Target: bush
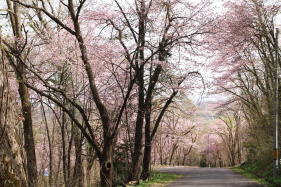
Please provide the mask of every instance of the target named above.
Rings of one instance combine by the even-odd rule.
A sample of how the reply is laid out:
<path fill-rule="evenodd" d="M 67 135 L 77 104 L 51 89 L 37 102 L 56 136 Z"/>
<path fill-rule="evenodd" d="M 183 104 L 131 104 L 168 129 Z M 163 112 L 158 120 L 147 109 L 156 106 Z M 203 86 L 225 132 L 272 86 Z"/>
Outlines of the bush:
<path fill-rule="evenodd" d="M 207 164 L 205 160 L 201 160 L 199 164 L 200 167 L 207 167 Z"/>

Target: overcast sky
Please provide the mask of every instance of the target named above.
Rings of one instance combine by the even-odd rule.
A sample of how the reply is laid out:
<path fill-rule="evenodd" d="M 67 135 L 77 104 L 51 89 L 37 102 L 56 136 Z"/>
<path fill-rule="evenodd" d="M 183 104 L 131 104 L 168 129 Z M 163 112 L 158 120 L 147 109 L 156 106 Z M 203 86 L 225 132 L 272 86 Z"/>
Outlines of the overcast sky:
<path fill-rule="evenodd" d="M 195 103 L 199 103 L 203 101 L 214 101 L 223 99 L 222 96 L 218 96 L 212 95 L 211 96 L 207 94 L 208 90 L 208 89 L 203 93 L 202 94 L 202 89 L 197 89 L 191 97 L 191 98 Z M 219 12 L 223 11 L 224 9 L 223 5 L 226 1 L 230 1 L 228 0 L 214 0 L 212 1 L 213 3 L 212 8 L 213 8 Z M 213 75 L 212 72 L 210 72 L 205 69 L 201 69 L 201 73 L 202 72 L 206 82 L 208 82 Z M 0 0 L 0 8 L 1 12 L 0 13 L 7 13 L 2 9 L 6 8 L 6 0 Z M 281 27 L 281 15 L 278 15 L 280 16 L 276 18 L 276 22 L 279 27 L 280 25 Z M 5 20 L 6 20 L 4 16 L 1 16 L 0 19 L 0 25 L 1 25 L 5 24 Z M 280 0 L 264 0 L 267 2 L 268 2 L 272 3 L 277 2 Z M 193 1 L 197 3 L 199 1 L 197 0 L 186 0 L 189 1 Z M 107 2 L 112 0 L 104 0 L 107 1 Z M 90 2 L 93 0 L 87 0 Z M 279 22 L 278 24 L 277 22 L 278 20 Z"/>

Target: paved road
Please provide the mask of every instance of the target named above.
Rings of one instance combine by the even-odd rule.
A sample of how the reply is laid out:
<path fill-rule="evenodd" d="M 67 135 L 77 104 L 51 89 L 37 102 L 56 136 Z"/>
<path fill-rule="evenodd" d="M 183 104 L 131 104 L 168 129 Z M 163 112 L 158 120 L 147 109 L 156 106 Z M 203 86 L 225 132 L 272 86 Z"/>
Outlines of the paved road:
<path fill-rule="evenodd" d="M 174 168 L 163 168 L 159 171 L 178 174 L 184 175 L 184 177 L 169 185 L 166 187 L 265 187 L 262 185 L 260 185 L 244 177 L 234 173 L 231 170 L 223 168 L 192 168 L 178 167 Z"/>

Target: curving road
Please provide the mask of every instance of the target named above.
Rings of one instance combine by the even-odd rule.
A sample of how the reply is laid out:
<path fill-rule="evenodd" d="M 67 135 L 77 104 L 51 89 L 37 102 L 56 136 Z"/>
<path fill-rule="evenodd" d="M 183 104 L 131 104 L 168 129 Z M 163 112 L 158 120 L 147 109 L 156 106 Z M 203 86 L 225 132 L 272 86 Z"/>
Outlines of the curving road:
<path fill-rule="evenodd" d="M 231 170 L 224 168 L 197 168 L 177 167 L 173 167 L 169 168 L 163 168 L 159 169 L 159 171 L 164 172 L 184 175 L 184 177 L 169 185 L 166 187 L 264 187 L 264 186 L 256 183 L 242 176 L 232 172 Z"/>

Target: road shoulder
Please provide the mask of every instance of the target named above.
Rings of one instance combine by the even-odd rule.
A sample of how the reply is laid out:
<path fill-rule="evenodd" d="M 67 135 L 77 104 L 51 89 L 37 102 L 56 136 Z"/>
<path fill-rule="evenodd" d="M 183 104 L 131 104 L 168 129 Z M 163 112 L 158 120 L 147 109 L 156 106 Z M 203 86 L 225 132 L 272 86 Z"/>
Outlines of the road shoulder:
<path fill-rule="evenodd" d="M 232 171 L 243 176 L 256 182 L 256 183 L 264 185 L 266 187 L 274 187 L 274 185 L 266 181 L 265 179 L 257 177 L 257 176 L 249 172 L 248 172 L 240 167 L 239 166 L 237 167 L 230 168 Z"/>

